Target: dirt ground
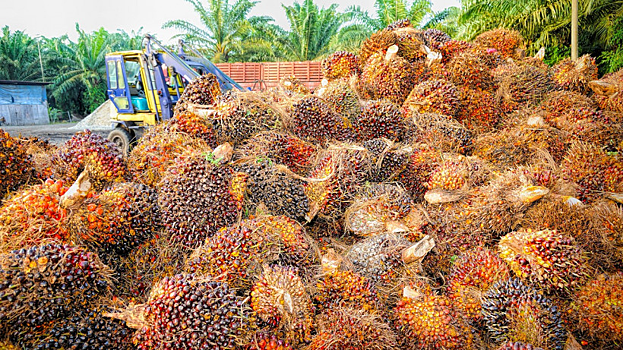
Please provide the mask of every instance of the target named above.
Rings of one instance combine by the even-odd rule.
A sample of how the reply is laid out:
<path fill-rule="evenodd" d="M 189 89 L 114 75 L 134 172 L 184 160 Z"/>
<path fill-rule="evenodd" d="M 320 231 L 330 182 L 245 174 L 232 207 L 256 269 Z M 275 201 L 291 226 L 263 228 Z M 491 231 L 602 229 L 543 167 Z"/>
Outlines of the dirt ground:
<path fill-rule="evenodd" d="M 24 126 L 0 126 L 0 128 L 8 132 L 12 137 L 36 137 L 43 140 L 47 140 L 51 143 L 56 144 L 61 144 L 72 137 L 72 136 L 80 130 L 70 129 L 78 123 L 63 123 L 59 124 L 40 125 Z M 92 131 L 104 137 L 108 135 L 109 130 Z"/>

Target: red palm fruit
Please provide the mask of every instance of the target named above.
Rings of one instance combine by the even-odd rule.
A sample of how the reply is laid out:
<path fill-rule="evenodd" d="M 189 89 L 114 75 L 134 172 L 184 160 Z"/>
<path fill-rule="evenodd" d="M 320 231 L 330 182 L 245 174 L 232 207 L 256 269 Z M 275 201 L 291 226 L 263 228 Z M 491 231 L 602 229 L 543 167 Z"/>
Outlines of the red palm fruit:
<path fill-rule="evenodd" d="M 591 281 L 575 293 L 571 307 L 578 318 L 580 328 L 587 331 L 593 337 L 599 339 L 617 342 L 623 340 L 623 274 L 617 273 L 612 275 L 602 275 Z"/>
<path fill-rule="evenodd" d="M 522 57 L 521 50 L 525 50 L 526 46 L 523 38 L 519 32 L 515 30 L 508 30 L 503 28 L 499 28 L 483 32 L 474 39 L 474 44 L 482 47 L 486 49 L 495 49 L 501 54 L 504 59 L 509 58 L 513 58 L 517 59 Z"/>
<path fill-rule="evenodd" d="M 358 75 L 360 72 L 360 65 L 358 57 L 352 53 L 344 51 L 338 51 L 333 53 L 323 60 L 321 64 L 323 76 L 328 79 L 348 78 L 354 75 Z"/>
<path fill-rule="evenodd" d="M 556 64 L 552 69 L 552 78 L 557 87 L 564 90 L 573 91 L 584 93 L 588 92 L 589 88 L 589 82 L 596 80 L 598 77 L 598 68 L 594 58 L 587 54 L 574 61 L 572 61 L 569 57 Z"/>
<path fill-rule="evenodd" d="M 314 300 L 320 310 L 328 310 L 337 307 L 345 307 L 364 310 L 370 312 L 380 310 L 381 306 L 378 293 L 371 281 L 355 272 L 349 271 L 334 271 L 323 276 L 316 284 L 316 292 L 314 296 Z"/>

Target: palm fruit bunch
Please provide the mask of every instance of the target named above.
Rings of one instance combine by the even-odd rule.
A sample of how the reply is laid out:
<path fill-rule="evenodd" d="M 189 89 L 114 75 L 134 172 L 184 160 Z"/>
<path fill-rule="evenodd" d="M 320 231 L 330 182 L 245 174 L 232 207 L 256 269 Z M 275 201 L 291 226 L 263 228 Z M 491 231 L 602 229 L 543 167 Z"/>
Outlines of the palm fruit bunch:
<path fill-rule="evenodd" d="M 398 47 L 394 45 L 387 50 L 387 54 L 379 52 L 372 54 L 364 64 L 361 75 L 361 81 L 363 91 L 363 95 L 369 96 L 370 99 L 386 99 L 398 105 L 402 105 L 409 93 L 418 82 L 422 81 L 425 77 L 425 66 L 422 64 L 412 64 L 407 60 L 397 55 Z"/>
<path fill-rule="evenodd" d="M 129 350 L 133 348 L 131 342 L 132 330 L 121 321 L 105 317 L 104 314 L 110 311 L 108 307 L 97 305 L 86 309 L 79 310 L 66 317 L 53 321 L 34 333 L 24 334 L 19 343 L 23 348 L 34 349 L 118 349 Z"/>
<path fill-rule="evenodd" d="M 396 35 L 397 41 L 397 45 L 399 49 L 399 55 L 412 63 L 421 63 L 426 57 L 426 52 L 423 47 L 425 44 L 425 39 L 422 34 L 422 32 L 412 27 L 410 22 L 408 26 L 400 27 L 393 29 L 393 31 Z"/>
<path fill-rule="evenodd" d="M 601 80 L 590 82 L 590 86 L 594 93 L 592 97 L 594 99 L 601 109 L 616 112 L 623 113 L 623 93 L 620 92 L 623 90 L 623 69 L 619 70 L 619 71 L 605 75 Z"/>
<path fill-rule="evenodd" d="M 426 43 L 429 48 L 434 50 L 439 51 L 442 46 L 446 43 L 452 40 L 450 36 L 446 33 L 438 29 L 431 28 L 433 29 L 427 29 L 422 32 L 422 35 Z"/>
<path fill-rule="evenodd" d="M 0 207 L 0 251 L 5 251 L 31 245 L 36 245 L 48 240 L 64 241 L 70 237 L 66 227 L 67 211 L 60 206 L 60 200 L 69 187 L 61 180 L 56 181 L 49 179 L 38 185 L 33 185 L 15 194 L 4 201 Z"/>
<path fill-rule="evenodd" d="M 340 307 L 358 309 L 373 313 L 382 309 L 382 305 L 380 300 L 380 296 L 374 284 L 369 280 L 363 276 L 353 271 L 343 271 L 337 270 L 326 273 L 316 284 L 316 288 L 314 296 L 314 301 L 320 311 L 333 309 Z"/>
<path fill-rule="evenodd" d="M 463 52 L 469 51 L 473 51 L 474 47 L 472 43 L 464 41 L 458 40 L 451 40 L 446 42 L 440 47 L 439 51 L 442 55 L 442 60 L 440 61 L 444 64 L 448 64 L 451 61 L 453 57 Z"/>
<path fill-rule="evenodd" d="M 540 105 L 540 110 L 541 108 L 543 118 L 546 122 L 551 123 L 562 116 L 566 111 L 572 108 L 595 108 L 595 103 L 590 98 L 578 92 L 561 90 L 563 91 L 552 91 L 547 93 L 544 97 Z"/>
<path fill-rule="evenodd" d="M 306 348 L 309 350 L 340 350 L 345 349 L 352 350 L 356 349 L 387 350 L 396 349 L 398 344 L 396 337 L 389 325 L 384 321 L 380 315 L 355 308 L 337 308 L 327 310 L 317 317 L 318 328 L 317 332 L 312 341 Z"/>
<path fill-rule="evenodd" d="M 596 111 L 591 108 L 570 108 L 557 119 L 552 122 L 556 127 L 571 134 L 572 138 L 587 142 L 590 142 L 601 146 L 605 146 L 616 151 L 617 147 L 623 138 L 621 134 L 620 125 L 615 125 L 611 119 L 601 111 Z"/>
<path fill-rule="evenodd" d="M 587 54 L 574 61 L 569 58 L 563 60 L 552 67 L 552 79 L 556 86 L 560 89 L 579 92 L 584 94 L 589 91 L 589 82 L 597 80 L 598 76 L 598 68 L 594 58 Z"/>
<path fill-rule="evenodd" d="M 153 189 L 141 184 L 126 183 L 113 186 L 97 194 L 90 196 L 84 200 L 80 207 L 72 211 L 68 224 L 69 230 L 76 234 L 88 245 L 95 247 L 103 258 L 112 255 L 126 255 L 133 249 L 152 236 L 159 227 L 160 214 L 157 204 L 157 192 Z"/>
<path fill-rule="evenodd" d="M 343 79 L 339 79 L 330 82 L 318 89 L 315 93 L 326 103 L 338 114 L 347 117 L 350 122 L 354 123 L 361 113 L 362 107 L 356 92 L 350 85 L 348 81 Z"/>
<path fill-rule="evenodd" d="M 252 287 L 251 296 L 251 306 L 260 321 L 268 326 L 273 334 L 280 334 L 281 338 L 293 345 L 310 341 L 313 324 L 313 310 L 311 300 L 305 289 L 304 285 L 295 268 L 275 266 L 271 267 L 264 266 L 262 273 Z"/>
<path fill-rule="evenodd" d="M 197 153 L 180 157 L 169 167 L 164 175 L 158 190 L 158 203 L 161 209 L 162 217 L 162 222 L 171 238 L 190 249 L 197 247 L 208 237 L 214 234 L 219 228 L 231 225 L 238 219 L 242 209 L 247 175 L 243 173 L 237 173 L 230 165 L 222 164 L 220 158 L 214 153 Z"/>
<path fill-rule="evenodd" d="M 358 75 L 360 72 L 360 63 L 358 57 L 352 53 L 344 51 L 338 51 L 331 54 L 322 61 L 321 66 L 324 78 L 332 80 L 332 79 L 349 78 L 354 75 Z"/>
<path fill-rule="evenodd" d="M 469 170 L 467 163 L 464 157 L 460 157 L 456 159 L 447 159 L 441 162 L 438 167 L 432 170 L 429 178 L 425 185 L 429 189 L 440 189 L 449 191 L 462 189 L 468 184 Z"/>
<path fill-rule="evenodd" d="M 290 116 L 292 130 L 296 136 L 317 143 L 326 143 L 332 140 L 345 141 L 353 138 L 352 128 L 349 121 L 343 116 L 341 116 L 331 109 L 329 105 L 316 96 L 310 96 L 301 99 L 293 105 L 293 109 Z"/>
<path fill-rule="evenodd" d="M 166 122 L 149 129 L 145 135 L 139 139 L 138 144 L 132 148 L 131 152 L 128 159 L 128 167 L 133 177 L 134 181 L 153 187 L 158 185 L 168 167 L 174 163 L 175 158 L 185 153 L 193 151 L 199 151 L 210 152 L 211 148 L 203 141 L 192 136 L 177 132 L 169 132 L 169 126 Z"/>
<path fill-rule="evenodd" d="M 279 83 L 279 87 L 288 95 L 292 96 L 293 95 L 306 95 L 310 93 L 309 89 L 297 78 L 293 75 L 289 75 L 291 76 L 286 76 L 282 77 Z"/>
<path fill-rule="evenodd" d="M 409 192 L 414 199 L 422 198 L 427 189 L 426 185 L 433 171 L 441 161 L 439 153 L 432 147 L 428 146 L 424 146 L 415 149 L 410 156 L 407 167 L 399 176 L 399 181 Z"/>
<path fill-rule="evenodd" d="M 65 317 L 71 312 L 83 308 L 104 293 L 109 284 L 109 268 L 101 263 L 97 255 L 74 245 L 47 244 L 11 251 L 0 256 L 0 322 L 1 328 L 16 331 L 40 327 L 48 322 Z"/>
<path fill-rule="evenodd" d="M 186 110 L 175 114 L 173 118 L 164 123 L 166 131 L 161 131 L 161 132 L 186 134 L 204 141 L 209 147 L 217 147 L 216 133 L 212 125 L 209 120 L 193 111 Z"/>
<path fill-rule="evenodd" d="M 29 156 L 35 170 L 35 177 L 44 180 L 53 176 L 53 172 L 52 155 L 57 151 L 57 146 L 46 140 L 39 139 L 36 137 L 30 137 L 28 138 L 22 138 L 17 140 L 23 149 L 25 153 Z"/>
<path fill-rule="evenodd" d="M 130 327 L 137 328 L 133 341 L 137 349 L 143 350 L 152 349 L 170 350 L 175 349 L 214 349 L 223 350 L 236 349 L 248 327 L 250 309 L 246 302 L 224 283 L 188 274 L 179 274 L 161 280 L 152 288 L 148 301 L 144 304 L 136 306 L 113 316 L 127 321 Z"/>
<path fill-rule="evenodd" d="M 500 53 L 504 59 L 509 58 L 520 59 L 522 56 L 521 50 L 525 50 L 526 46 L 523 38 L 519 32 L 515 30 L 510 30 L 502 28 L 486 31 L 479 35 L 474 40 L 474 44 L 484 48 L 485 49 L 494 49 Z"/>
<path fill-rule="evenodd" d="M 376 138 L 364 142 L 363 146 L 370 152 L 372 167 L 369 179 L 376 182 L 392 181 L 396 180 L 403 170 L 406 169 L 411 151 L 410 147 L 398 143 L 394 143 L 384 138 Z"/>
<path fill-rule="evenodd" d="M 496 282 L 510 278 L 510 273 L 506 263 L 493 252 L 487 248 L 477 247 L 466 252 L 459 256 L 454 262 L 451 268 L 446 292 L 448 297 L 457 307 L 468 320 L 477 321 L 482 319 L 481 299 L 482 295 Z"/>
<path fill-rule="evenodd" d="M 429 79 L 415 86 L 407 98 L 403 105 L 418 113 L 434 113 L 449 116 L 454 116 L 459 105 L 459 96 L 457 88 L 451 83 L 445 80 L 437 79 Z"/>
<path fill-rule="evenodd" d="M 241 143 L 243 141 L 262 131 L 274 129 L 278 127 L 281 123 L 280 116 L 277 111 L 266 102 L 262 97 L 257 94 L 246 92 L 236 92 L 232 91 L 217 98 L 214 105 L 215 115 L 212 117 L 215 131 L 217 135 L 219 143 L 228 142 L 235 144 Z"/>
<path fill-rule="evenodd" d="M 462 123 L 443 115 L 426 113 L 421 114 L 412 112 L 411 117 L 413 124 L 417 126 L 417 129 L 413 128 L 410 132 L 409 139 L 409 143 L 424 144 L 442 152 L 446 152 L 464 154 L 470 154 L 473 147 L 473 137 L 472 132 L 465 127 Z"/>
<path fill-rule="evenodd" d="M 13 138 L 6 132 L 0 129 L 0 200 L 9 192 L 16 190 L 21 185 L 27 182 L 35 173 L 34 165 L 31 159 L 17 140 Z"/>
<path fill-rule="evenodd" d="M 305 191 L 310 203 L 310 209 L 309 220 L 317 214 L 335 218 L 342 214 L 366 180 L 371 167 L 369 153 L 366 149 L 358 146 L 337 145 L 328 149 L 318 157 L 316 164 L 309 173 Z"/>
<path fill-rule="evenodd" d="M 577 198 L 583 201 L 584 203 L 591 202 L 599 198 L 602 192 L 614 192 L 618 193 L 623 192 L 621 186 L 623 183 L 623 170 L 619 158 L 615 155 L 610 155 L 596 145 L 584 142 L 574 142 L 571 146 L 566 156 L 561 163 L 562 175 L 564 179 L 574 182 L 577 186 L 576 192 Z"/>
<path fill-rule="evenodd" d="M 514 63 L 508 63 L 495 69 L 493 72 L 494 77 L 498 86 L 497 95 L 500 99 L 506 110 L 515 110 L 527 104 L 535 104 L 540 102 L 543 98 L 552 88 L 552 83 L 547 71 L 543 71 L 531 65 L 518 64 Z"/>
<path fill-rule="evenodd" d="M 472 332 L 462 314 L 453 308 L 451 300 L 444 296 L 436 295 L 429 291 L 425 291 L 415 298 L 404 297 L 398 301 L 394 309 L 395 327 L 402 336 L 402 348 L 407 349 L 470 349 L 475 348 Z"/>
<path fill-rule="evenodd" d="M 292 171 L 300 175 L 304 174 L 312 167 L 315 156 L 318 151 L 318 147 L 312 144 L 302 140 L 295 136 L 281 132 L 265 132 L 257 135 L 252 138 L 247 140 L 245 144 L 237 148 L 237 154 L 240 158 L 247 157 L 255 157 L 261 159 L 267 157 L 276 163 L 285 165 Z"/>
<path fill-rule="evenodd" d="M 579 321 L 578 325 L 580 329 L 586 330 L 593 338 L 619 342 L 623 339 L 623 274 L 619 273 L 609 275 L 601 275 L 588 283 L 575 293 L 571 307 L 573 311 L 577 316 Z"/>
<path fill-rule="evenodd" d="M 397 43 L 397 38 L 395 33 L 391 30 L 385 29 L 372 34 L 368 39 L 364 40 L 361 45 L 360 50 L 358 55 L 359 59 L 359 63 L 363 66 L 367 65 L 368 60 L 371 56 L 380 52 L 384 56 L 388 48 Z"/>
<path fill-rule="evenodd" d="M 512 342 L 507 342 L 503 344 L 495 350 L 545 350 L 539 347 L 535 347 L 530 344 L 526 344 L 522 342 L 514 342 L 510 341 Z"/>
<path fill-rule="evenodd" d="M 608 204 L 604 203 L 593 208 L 593 213 L 595 216 L 593 221 L 598 229 L 602 243 L 603 249 L 599 250 L 606 252 L 616 260 L 623 263 L 623 209 L 615 204 Z"/>
<path fill-rule="evenodd" d="M 242 349 L 247 350 L 295 350 L 289 343 L 273 334 L 271 332 L 263 331 L 259 331 L 254 334 L 252 338 L 247 345 Z"/>
<path fill-rule="evenodd" d="M 537 290 L 524 284 L 518 279 L 508 279 L 494 284 L 482 297 L 483 318 L 490 337 L 496 342 L 504 342 L 508 341 L 529 343 L 536 347 L 541 347 L 545 349 L 563 349 L 567 338 L 567 332 L 563 325 L 560 312 L 550 299 L 546 298 Z"/>
<path fill-rule="evenodd" d="M 490 68 L 481 58 L 478 54 L 469 51 L 465 51 L 457 54 L 450 60 L 446 66 L 450 76 L 450 80 L 457 86 L 465 86 L 476 89 L 487 90 L 491 90 L 494 86 L 494 84 Z"/>
<path fill-rule="evenodd" d="M 88 169 L 89 177 L 94 189 L 99 190 L 103 189 L 106 185 L 116 182 L 124 182 L 128 174 L 127 166 L 122 154 L 115 144 L 88 130 L 83 132 L 78 132 L 69 140 L 59 147 L 52 160 L 55 168 L 55 172 L 59 179 L 70 181 L 75 181 L 83 170 Z"/>
<path fill-rule="evenodd" d="M 362 113 L 359 116 L 355 124 L 356 132 L 363 141 L 378 138 L 385 138 L 394 141 L 401 141 L 405 136 L 407 129 L 407 125 L 403 114 L 400 108 L 393 103 L 385 100 L 368 101 L 363 107 Z"/>
<path fill-rule="evenodd" d="M 572 237 L 563 235 L 554 230 L 545 229 L 540 231 L 533 231 L 529 230 L 512 232 L 501 238 L 498 246 L 500 257 L 506 261 L 517 276 L 527 280 L 548 292 L 559 290 L 568 290 L 583 282 L 587 275 L 586 261 L 577 245 Z"/>
<path fill-rule="evenodd" d="M 195 79 L 186 86 L 180 98 L 176 104 L 175 111 L 178 112 L 182 112 L 192 106 L 189 105 L 212 105 L 221 93 L 220 85 L 216 76 L 210 73 L 208 73 Z"/>
<path fill-rule="evenodd" d="M 403 270 L 402 252 L 412 244 L 400 233 L 392 233 L 388 232 L 373 236 L 355 244 L 346 252 L 345 259 L 353 265 L 353 269 L 376 285 L 378 287 L 393 284 L 396 279 L 409 272 L 405 265 Z"/>
<path fill-rule="evenodd" d="M 500 104 L 495 95 L 487 91 L 477 88 L 472 88 L 464 86 L 458 88 L 459 104 L 456 114 L 456 119 L 465 125 L 468 129 L 480 132 L 489 132 L 494 130 L 500 121 L 501 117 L 500 112 Z"/>
<path fill-rule="evenodd" d="M 247 186 L 248 200 L 244 203 L 251 212 L 255 212 L 260 208 L 264 208 L 269 213 L 275 215 L 284 215 L 296 220 L 304 221 L 309 211 L 309 202 L 305 192 L 305 184 L 302 180 L 289 176 L 277 166 L 273 165 L 271 159 L 260 159 L 244 163 L 237 167 L 238 171 L 249 175 Z"/>

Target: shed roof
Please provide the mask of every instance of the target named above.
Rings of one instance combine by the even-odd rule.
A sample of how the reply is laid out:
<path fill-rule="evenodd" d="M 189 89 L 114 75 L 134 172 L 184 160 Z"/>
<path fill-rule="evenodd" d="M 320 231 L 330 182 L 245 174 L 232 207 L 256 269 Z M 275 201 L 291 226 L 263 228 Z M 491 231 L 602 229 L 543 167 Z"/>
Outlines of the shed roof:
<path fill-rule="evenodd" d="M 0 85 L 40 85 L 40 86 L 52 84 L 49 82 L 42 82 L 28 81 L 8 80 L 0 80 Z"/>

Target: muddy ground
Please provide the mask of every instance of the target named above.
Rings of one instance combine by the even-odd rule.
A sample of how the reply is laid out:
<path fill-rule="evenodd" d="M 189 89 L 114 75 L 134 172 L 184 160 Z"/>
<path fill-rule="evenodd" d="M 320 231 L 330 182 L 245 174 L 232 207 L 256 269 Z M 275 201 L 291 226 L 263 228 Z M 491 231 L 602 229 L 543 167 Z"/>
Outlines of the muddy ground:
<path fill-rule="evenodd" d="M 2 125 L 0 128 L 8 132 L 12 137 L 36 137 L 43 140 L 47 140 L 51 143 L 59 145 L 71 138 L 74 134 L 80 130 L 73 128 L 77 123 L 63 123 L 59 124 L 40 125 L 22 126 L 8 126 Z M 105 138 L 108 134 L 109 130 L 98 130 L 92 132 L 100 135 Z"/>

